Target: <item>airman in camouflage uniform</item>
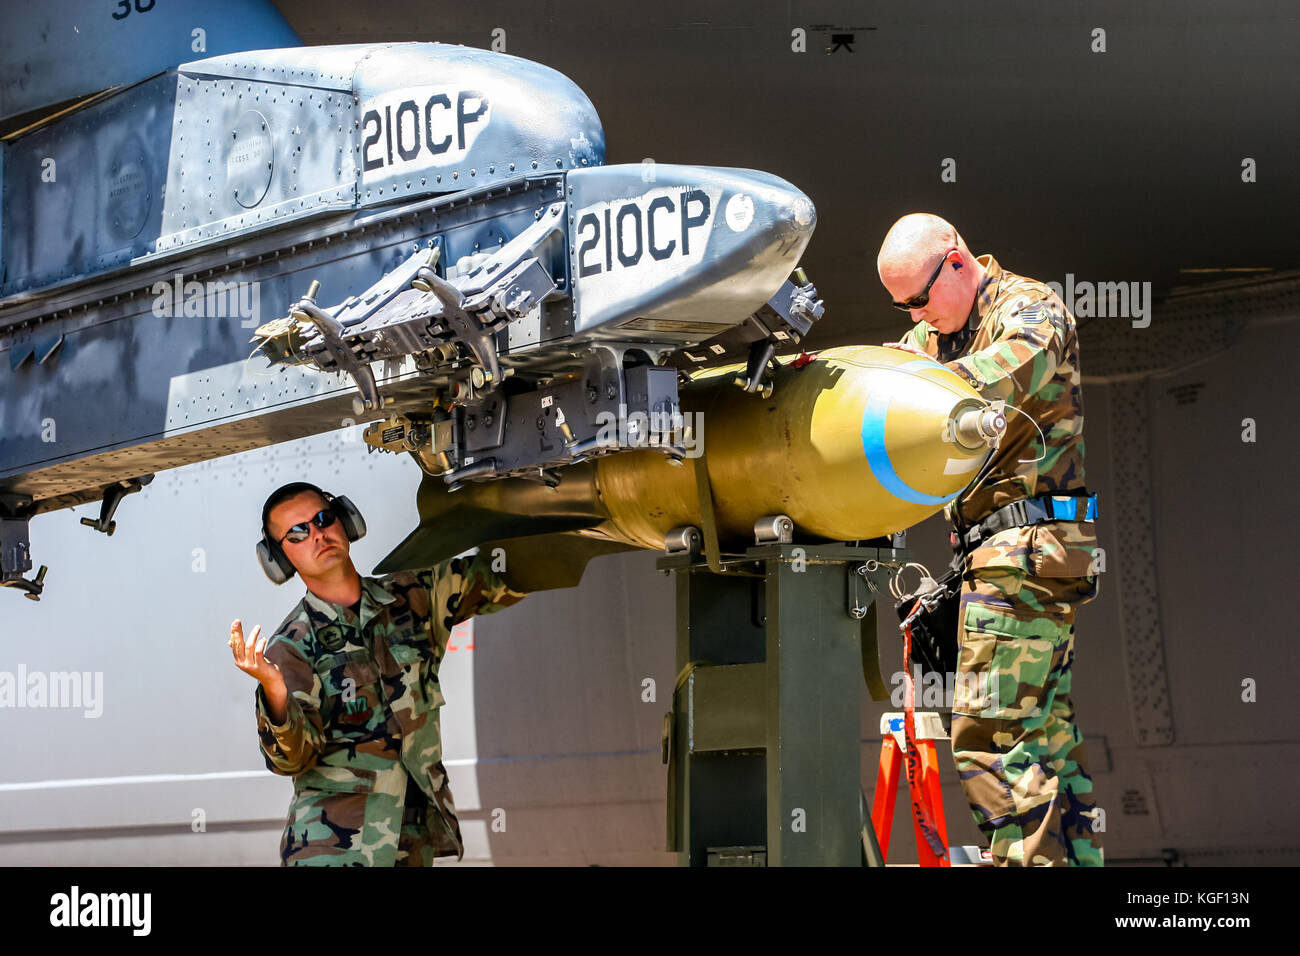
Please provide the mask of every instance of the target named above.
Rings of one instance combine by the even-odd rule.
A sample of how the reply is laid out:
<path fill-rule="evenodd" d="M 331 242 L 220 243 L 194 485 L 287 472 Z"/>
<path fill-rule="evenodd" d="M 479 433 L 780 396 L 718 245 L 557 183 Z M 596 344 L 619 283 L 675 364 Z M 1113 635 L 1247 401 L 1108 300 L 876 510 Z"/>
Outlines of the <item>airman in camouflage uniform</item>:
<path fill-rule="evenodd" d="M 437 676 L 453 627 L 473 615 L 498 611 L 520 599 L 492 570 L 486 555 L 454 559 L 427 570 L 364 579 L 360 619 L 348 609 L 325 603 L 309 592 L 278 629 L 265 654 L 283 673 L 291 695 L 285 724 L 272 724 L 261 686 L 256 693 L 258 735 L 269 770 L 294 777 L 295 794 L 280 849 L 284 864 L 431 865 L 433 856 L 464 855 L 463 842 L 442 757 L 439 710 L 445 702 Z M 429 800 L 425 824 L 403 824 L 409 776 Z"/>
<path fill-rule="evenodd" d="M 1001 865 L 1102 865 L 1101 840 L 1093 828 L 1093 789 L 1070 695 L 1076 610 L 1097 595 L 1094 522 L 1079 519 L 1006 528 L 985 538 L 967 553 L 959 613 L 960 658 L 954 696 L 951 736 L 957 770 L 977 825 L 988 838 L 994 861 Z M 881 276 L 891 293 L 914 296 L 905 302 L 916 324 L 901 343 L 946 364 L 986 398 L 1007 401 L 1007 431 L 986 468 L 944 513 L 962 531 L 1010 502 L 1047 494 L 1063 494 L 1084 488 L 1083 408 L 1075 319 L 1048 285 L 1004 270 L 991 254 L 973 258 L 954 228 L 939 218 L 916 213 L 897 222 L 881 251 Z M 914 294 L 946 247 L 951 249 L 935 271 L 927 302 Z M 928 246 L 929 255 L 919 274 L 905 252 Z"/>
<path fill-rule="evenodd" d="M 258 640 L 256 630 L 245 647 L 240 622 L 233 623 L 231 642 L 238 666 L 260 679 L 254 700 L 260 748 L 269 770 L 294 777 L 294 795 L 279 848 L 282 866 L 338 865 L 429 866 L 437 856 L 464 857 L 463 841 L 442 756 L 439 712 L 445 701 L 437 676 L 454 626 L 477 614 L 493 613 L 524 598 L 493 570 L 488 554 L 450 559 L 428 569 L 360 578 L 360 602 L 349 607 L 324 600 L 310 589 L 269 640 Z M 283 721 L 276 724 L 264 680 L 276 667 L 283 678 Z M 336 522 L 322 531 L 341 539 L 344 554 L 331 556 L 335 569 L 355 574 Z M 302 551 L 294 561 L 307 583 L 310 554 Z M 305 515 L 320 503 L 307 495 L 308 504 L 295 506 Z M 305 549 L 320 542 L 317 536 L 293 548 Z"/>

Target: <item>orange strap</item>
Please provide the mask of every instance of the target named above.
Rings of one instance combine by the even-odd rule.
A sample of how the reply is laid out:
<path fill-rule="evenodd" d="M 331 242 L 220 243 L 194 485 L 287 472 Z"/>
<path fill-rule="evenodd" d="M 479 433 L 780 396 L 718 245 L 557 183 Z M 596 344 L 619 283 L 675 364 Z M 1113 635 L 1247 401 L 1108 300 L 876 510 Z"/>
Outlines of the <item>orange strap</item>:
<path fill-rule="evenodd" d="M 912 623 L 922 608 L 922 601 L 918 599 L 902 625 L 904 636 L 904 663 L 905 691 L 904 716 L 905 765 L 914 817 L 933 853 L 940 859 L 947 859 L 948 851 L 934 823 L 935 816 L 928 791 L 919 784 L 919 758 L 914 736 L 914 689 L 911 654 L 912 638 Z"/>

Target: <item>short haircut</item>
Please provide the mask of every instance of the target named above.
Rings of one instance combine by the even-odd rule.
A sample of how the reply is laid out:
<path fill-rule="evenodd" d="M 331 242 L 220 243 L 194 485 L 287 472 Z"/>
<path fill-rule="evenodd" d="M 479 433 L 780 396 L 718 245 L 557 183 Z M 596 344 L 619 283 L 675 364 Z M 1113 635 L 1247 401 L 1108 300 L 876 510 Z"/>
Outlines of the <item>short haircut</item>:
<path fill-rule="evenodd" d="M 262 528 L 264 533 L 269 535 L 269 515 L 276 506 L 306 492 L 316 493 L 328 505 L 329 501 L 324 492 L 312 483 L 299 481 L 287 484 L 276 490 L 267 498 L 262 510 Z"/>

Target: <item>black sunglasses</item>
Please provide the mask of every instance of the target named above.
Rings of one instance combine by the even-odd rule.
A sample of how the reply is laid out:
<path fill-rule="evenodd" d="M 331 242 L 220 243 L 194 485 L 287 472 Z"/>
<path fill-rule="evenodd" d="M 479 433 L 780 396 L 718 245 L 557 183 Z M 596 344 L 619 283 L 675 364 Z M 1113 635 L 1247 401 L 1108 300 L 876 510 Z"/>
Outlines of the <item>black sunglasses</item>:
<path fill-rule="evenodd" d="M 893 307 L 906 312 L 923 307 L 928 304 L 930 289 L 939 276 L 948 256 L 952 251 L 956 251 L 956 247 L 944 253 L 933 273 L 921 293 L 904 302 L 892 302 Z"/>
<path fill-rule="evenodd" d="M 281 543 L 287 540 L 292 543 L 299 543 L 306 540 L 310 537 L 310 525 L 315 524 L 318 528 L 323 529 L 332 525 L 337 517 L 331 507 L 320 511 L 307 521 L 293 525 L 280 540 Z"/>

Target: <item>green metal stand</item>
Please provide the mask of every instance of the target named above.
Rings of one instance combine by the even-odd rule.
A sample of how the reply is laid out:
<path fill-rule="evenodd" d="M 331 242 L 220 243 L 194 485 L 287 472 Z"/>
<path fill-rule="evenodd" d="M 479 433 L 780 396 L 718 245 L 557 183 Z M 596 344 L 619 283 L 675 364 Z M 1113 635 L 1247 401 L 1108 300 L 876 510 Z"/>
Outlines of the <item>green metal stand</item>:
<path fill-rule="evenodd" d="M 905 550 L 838 544 L 819 546 L 772 544 L 748 549 L 743 556 L 723 556 L 717 573 L 698 555 L 668 555 L 656 567 L 676 575 L 678 675 L 672 712 L 665 716 L 664 759 L 668 766 L 668 849 L 678 853 L 681 865 L 861 865 L 867 855 L 860 776 L 860 701 L 863 666 L 861 622 L 877 591 L 886 594 L 889 576 L 910 558 Z"/>

